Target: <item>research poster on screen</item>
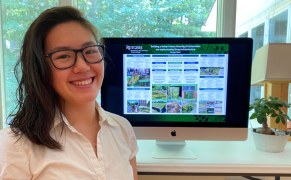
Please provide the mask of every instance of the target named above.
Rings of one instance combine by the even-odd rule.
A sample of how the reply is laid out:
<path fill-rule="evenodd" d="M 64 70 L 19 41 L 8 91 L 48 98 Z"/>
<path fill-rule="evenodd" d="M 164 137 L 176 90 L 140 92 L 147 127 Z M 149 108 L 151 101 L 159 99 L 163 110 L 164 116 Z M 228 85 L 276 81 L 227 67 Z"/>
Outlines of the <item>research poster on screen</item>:
<path fill-rule="evenodd" d="M 124 103 L 124 114 L 183 114 L 187 115 L 191 114 L 206 115 L 225 115 L 226 99 L 227 88 L 226 90 L 228 62 L 228 45 L 224 44 L 215 45 L 211 44 L 195 45 L 191 44 L 187 45 L 169 45 L 165 44 L 151 45 L 126 45 L 126 52 L 123 56 Z"/>

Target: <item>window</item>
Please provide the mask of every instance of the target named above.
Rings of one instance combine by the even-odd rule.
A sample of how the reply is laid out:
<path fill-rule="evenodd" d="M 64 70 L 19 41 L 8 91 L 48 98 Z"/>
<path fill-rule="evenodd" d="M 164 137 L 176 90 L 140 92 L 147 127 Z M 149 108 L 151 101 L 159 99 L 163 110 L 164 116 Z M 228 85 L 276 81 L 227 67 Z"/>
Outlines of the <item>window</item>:
<path fill-rule="evenodd" d="M 42 11 L 53 6 L 64 5 L 74 5 L 83 11 L 85 15 L 101 32 L 104 37 L 196 37 L 205 37 L 216 36 L 216 29 L 207 30 L 201 29 L 206 23 L 210 16 L 210 12 L 216 12 L 216 0 L 163 0 L 159 1 L 153 0 L 77 0 L 38 0 L 30 1 L 2 0 L 0 5 L 1 9 L 0 33 L 1 37 L 0 41 L 3 45 L 0 51 L 0 68 L 1 93 L 0 97 L 2 113 L 0 110 L 0 129 L 6 118 L 12 111 L 15 107 L 16 103 L 16 92 L 17 84 L 13 70 L 15 64 L 19 56 L 20 46 L 25 33 L 29 25 L 38 15 Z M 211 22 L 217 24 L 215 20 Z"/>
<path fill-rule="evenodd" d="M 254 43 L 253 54 L 259 48 L 268 43 L 280 43 L 291 42 L 291 37 L 286 33 L 291 31 L 290 24 L 288 28 L 288 20 L 290 23 L 290 10 L 291 0 L 267 0 L 269 1 L 261 0 L 252 1 L 250 0 L 237 0 L 237 6 L 236 29 L 236 36 L 242 36 L 243 33 L 248 32 L 253 39 Z M 251 89 L 251 95 L 250 100 L 252 101 L 256 98 L 264 97 L 263 87 L 257 86 L 253 86 Z M 289 102 L 291 98 L 291 91 L 289 87 Z M 289 115 L 291 115 L 291 111 L 289 109 Z"/>

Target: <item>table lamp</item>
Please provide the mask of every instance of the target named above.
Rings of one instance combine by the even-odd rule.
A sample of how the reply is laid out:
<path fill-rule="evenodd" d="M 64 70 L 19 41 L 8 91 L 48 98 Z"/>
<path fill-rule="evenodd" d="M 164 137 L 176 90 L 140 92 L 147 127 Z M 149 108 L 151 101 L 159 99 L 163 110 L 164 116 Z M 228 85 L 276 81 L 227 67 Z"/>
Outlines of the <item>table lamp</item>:
<path fill-rule="evenodd" d="M 288 87 L 291 80 L 291 43 L 270 43 L 258 49 L 257 50 L 254 57 L 252 66 L 252 70 L 251 85 L 264 85 L 264 97 L 270 96 L 277 97 L 288 102 Z M 268 122 L 269 122 L 270 127 L 285 130 L 287 129 L 287 122 L 284 126 L 281 122 L 277 125 L 274 119 L 270 118 Z M 286 107 L 283 111 L 287 112 L 288 110 Z"/>

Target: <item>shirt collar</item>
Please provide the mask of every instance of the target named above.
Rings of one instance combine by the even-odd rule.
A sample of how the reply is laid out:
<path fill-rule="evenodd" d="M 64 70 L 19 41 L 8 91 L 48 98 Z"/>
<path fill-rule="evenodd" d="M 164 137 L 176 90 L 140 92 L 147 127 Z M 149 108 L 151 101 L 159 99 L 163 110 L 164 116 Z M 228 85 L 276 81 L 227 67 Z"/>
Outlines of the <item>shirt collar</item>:
<path fill-rule="evenodd" d="M 108 123 L 111 126 L 118 126 L 118 125 L 113 119 L 108 117 L 108 112 L 106 112 L 97 102 L 96 105 L 96 110 L 98 111 L 99 115 L 99 122 L 102 127 L 103 122 L 104 123 Z"/>

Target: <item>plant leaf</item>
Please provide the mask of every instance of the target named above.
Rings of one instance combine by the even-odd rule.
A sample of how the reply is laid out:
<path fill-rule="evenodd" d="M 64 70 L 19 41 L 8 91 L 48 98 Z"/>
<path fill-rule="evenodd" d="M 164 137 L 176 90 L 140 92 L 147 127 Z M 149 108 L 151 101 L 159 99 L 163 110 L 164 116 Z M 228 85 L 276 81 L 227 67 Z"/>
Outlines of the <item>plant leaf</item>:
<path fill-rule="evenodd" d="M 276 119 L 276 120 L 277 125 L 280 121 L 280 119 L 279 115 Z"/>
<path fill-rule="evenodd" d="M 254 119 L 257 118 L 257 113 L 255 111 L 250 117 L 250 119 Z"/>
<path fill-rule="evenodd" d="M 259 116 L 260 117 L 257 117 L 258 124 L 259 123 L 261 124 L 266 121 L 266 119 Z"/>
<path fill-rule="evenodd" d="M 275 113 L 272 113 L 271 116 L 272 117 L 276 117 L 279 116 Z"/>
<path fill-rule="evenodd" d="M 281 121 L 284 125 L 286 122 L 285 117 L 284 116 L 280 116 Z"/>

